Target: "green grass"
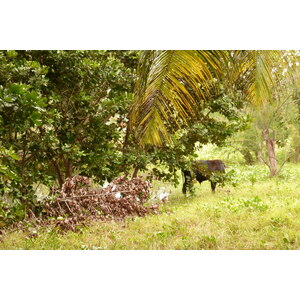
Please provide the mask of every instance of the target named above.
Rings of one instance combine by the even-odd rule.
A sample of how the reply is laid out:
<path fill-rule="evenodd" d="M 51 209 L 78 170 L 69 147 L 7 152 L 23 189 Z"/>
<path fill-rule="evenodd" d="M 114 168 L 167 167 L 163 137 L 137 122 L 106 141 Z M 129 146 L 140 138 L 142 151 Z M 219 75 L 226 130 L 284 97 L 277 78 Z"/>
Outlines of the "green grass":
<path fill-rule="evenodd" d="M 79 233 L 69 232 L 61 234 L 47 227 L 34 238 L 30 238 L 20 231 L 3 234 L 0 249 L 141 249 L 296 249 L 300 249 L 300 166 L 293 164 L 289 164 L 279 177 L 270 179 L 265 166 L 245 167 L 237 167 L 237 180 L 239 184 L 235 187 L 227 186 L 218 188 L 215 194 L 211 194 L 209 182 L 203 182 L 201 186 L 197 183 L 194 197 L 184 197 L 181 193 L 181 186 L 175 188 L 163 183 L 156 183 L 154 189 L 164 186 L 172 190 L 169 202 L 162 207 L 160 215 L 153 215 L 142 218 L 126 219 L 124 223 L 111 222 L 107 223 L 96 222 L 85 228 Z"/>

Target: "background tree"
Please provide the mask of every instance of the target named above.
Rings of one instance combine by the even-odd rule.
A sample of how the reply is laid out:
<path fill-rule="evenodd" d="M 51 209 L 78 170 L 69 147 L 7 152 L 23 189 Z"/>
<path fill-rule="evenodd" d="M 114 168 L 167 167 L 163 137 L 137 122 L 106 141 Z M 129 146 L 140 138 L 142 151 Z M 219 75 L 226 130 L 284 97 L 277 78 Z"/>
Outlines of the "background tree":
<path fill-rule="evenodd" d="M 252 106 L 247 109 L 252 119 L 250 126 L 246 131 L 232 138 L 231 142 L 235 148 L 239 150 L 243 155 L 247 163 L 253 164 L 256 161 L 264 162 L 270 169 L 270 176 L 274 176 L 279 173 L 281 167 L 278 170 L 278 159 L 276 151 L 276 147 L 285 147 L 289 142 L 295 145 L 289 148 L 288 153 L 282 162 L 282 166 L 286 161 L 297 155 L 298 143 L 297 133 L 299 129 L 298 112 L 299 84 L 296 83 L 299 81 L 299 66 L 297 53 L 287 51 L 284 55 L 288 57 L 286 65 L 277 65 L 273 70 L 274 73 L 278 73 L 282 76 L 276 76 L 277 88 L 271 88 L 271 92 L 270 97 L 259 106 Z"/>

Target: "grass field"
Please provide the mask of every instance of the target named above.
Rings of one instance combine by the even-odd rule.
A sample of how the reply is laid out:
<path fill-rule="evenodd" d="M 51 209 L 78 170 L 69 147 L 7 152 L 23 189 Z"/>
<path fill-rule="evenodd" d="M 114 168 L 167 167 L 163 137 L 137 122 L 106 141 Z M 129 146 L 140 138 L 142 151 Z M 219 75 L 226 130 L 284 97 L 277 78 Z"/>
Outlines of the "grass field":
<path fill-rule="evenodd" d="M 278 177 L 270 179 L 266 167 L 262 166 L 240 166 L 235 168 L 237 185 L 236 187 L 229 185 L 217 188 L 216 194 L 211 194 L 209 181 L 196 186 L 195 195 L 191 197 L 184 197 L 181 192 L 181 186 L 175 187 L 158 182 L 153 185 L 156 190 L 163 186 L 171 190 L 170 201 L 161 208 L 161 214 L 149 216 L 142 218 L 127 219 L 122 223 L 111 222 L 107 223 L 97 222 L 77 233 L 71 232 L 61 234 L 50 228 L 46 228 L 35 237 L 31 238 L 27 236 L 21 231 L 6 233 L 1 237 L 0 249 L 125 249 L 176 249 L 180 250 L 187 249 L 279 249 L 300 249 L 300 165 L 288 164 Z"/>

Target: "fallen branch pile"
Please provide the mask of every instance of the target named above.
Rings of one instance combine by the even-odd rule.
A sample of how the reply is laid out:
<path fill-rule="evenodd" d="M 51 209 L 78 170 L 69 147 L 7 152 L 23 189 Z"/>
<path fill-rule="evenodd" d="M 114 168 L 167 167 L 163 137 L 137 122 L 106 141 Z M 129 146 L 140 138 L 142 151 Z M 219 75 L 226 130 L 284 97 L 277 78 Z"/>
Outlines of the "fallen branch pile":
<path fill-rule="evenodd" d="M 167 197 L 155 203 L 147 205 L 150 194 L 150 183 L 141 179 L 140 177 L 128 180 L 123 176 L 117 178 L 104 188 L 96 190 L 91 188 L 90 178 L 80 176 L 75 176 L 66 180 L 59 194 L 54 201 L 47 201 L 43 210 L 43 214 L 39 219 L 42 224 L 48 219 L 63 230 L 76 230 L 79 225 L 84 225 L 87 221 L 96 220 L 122 220 L 128 216 L 144 216 L 148 214 L 157 214 L 160 203 L 166 201 Z"/>

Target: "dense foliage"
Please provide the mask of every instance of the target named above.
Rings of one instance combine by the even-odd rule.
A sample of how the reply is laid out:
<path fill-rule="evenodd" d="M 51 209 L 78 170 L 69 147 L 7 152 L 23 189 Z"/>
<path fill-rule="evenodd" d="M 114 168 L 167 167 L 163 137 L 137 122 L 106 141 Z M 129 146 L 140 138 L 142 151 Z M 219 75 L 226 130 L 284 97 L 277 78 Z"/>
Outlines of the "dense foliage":
<path fill-rule="evenodd" d="M 77 175 L 91 177 L 95 184 L 103 184 L 105 180 L 111 181 L 121 174 L 136 176 L 142 170 L 149 178 L 169 181 L 179 184 L 180 169 L 188 169 L 203 145 L 212 144 L 220 147 L 231 137 L 230 143 L 243 154 L 247 163 L 255 163 L 260 151 L 265 154 L 265 161 L 275 153 L 275 144 L 280 146 L 289 145 L 295 158 L 300 156 L 300 145 L 298 132 L 299 106 L 299 75 L 296 67 L 297 55 L 285 56 L 293 52 L 271 51 L 51 51 L 0 51 L 0 226 L 9 225 L 29 214 L 38 215 L 43 210 L 36 193 L 40 185 L 53 192 L 62 187 L 67 178 Z M 249 107 L 249 100 L 256 100 L 264 98 L 263 107 L 258 113 L 257 107 Z M 244 133 L 236 134 L 246 128 L 250 116 L 253 121 Z M 280 75 L 294 71 L 294 77 L 284 77 Z M 286 107 L 286 98 L 292 106 Z M 264 142 L 268 151 L 263 149 Z M 263 133 L 263 140 L 258 138 Z"/>
<path fill-rule="evenodd" d="M 126 126 L 126 116 L 132 97 L 137 56 L 137 52 L 131 51 L 121 51 L 117 54 L 113 51 L 0 51 L 0 118 L 1 174 L 0 189 L 1 195 L 24 206 L 36 202 L 35 191 L 36 184 L 42 183 L 50 187 L 57 182 L 60 187 L 66 179 L 76 173 L 94 177 L 100 182 L 106 178 L 111 181 L 122 169 L 122 154 L 123 138 Z"/>

